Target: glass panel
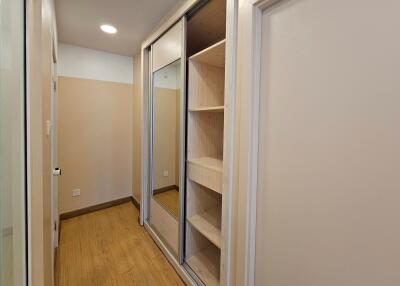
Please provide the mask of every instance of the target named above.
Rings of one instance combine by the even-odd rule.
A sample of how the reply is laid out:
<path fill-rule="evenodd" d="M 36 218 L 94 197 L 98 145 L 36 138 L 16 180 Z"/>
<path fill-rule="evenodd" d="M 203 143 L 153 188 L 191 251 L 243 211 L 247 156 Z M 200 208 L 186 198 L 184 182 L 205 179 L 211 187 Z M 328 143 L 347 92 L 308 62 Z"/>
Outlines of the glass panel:
<path fill-rule="evenodd" d="M 0 0 L 0 33 L 1 37 L 0 46 L 0 285 L 19 286 L 26 284 L 25 257 L 25 167 L 24 158 L 25 151 L 24 128 L 24 8 L 22 0 Z"/>
<path fill-rule="evenodd" d="M 159 70 L 153 74 L 153 96 L 152 100 L 153 114 L 152 177 L 152 196 L 150 204 L 150 219 L 152 224 L 174 252 L 178 253 L 179 221 L 178 219 L 180 214 L 179 208 L 180 156 L 180 123 L 181 82 L 180 75 L 181 61 L 178 60 Z"/>

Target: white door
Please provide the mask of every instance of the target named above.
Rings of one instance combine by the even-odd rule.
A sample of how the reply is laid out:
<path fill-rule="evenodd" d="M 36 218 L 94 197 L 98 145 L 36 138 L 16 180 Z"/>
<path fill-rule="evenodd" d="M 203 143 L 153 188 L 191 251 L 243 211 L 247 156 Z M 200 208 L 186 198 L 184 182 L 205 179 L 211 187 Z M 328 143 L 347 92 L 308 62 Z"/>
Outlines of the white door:
<path fill-rule="evenodd" d="M 239 18 L 238 83 L 241 100 L 241 157 L 249 163 L 242 161 L 240 193 L 247 201 L 242 212 L 246 217 L 243 228 L 247 236 L 245 245 L 247 268 L 243 285 L 272 286 L 376 286 L 400 285 L 400 230 L 399 226 L 400 208 L 400 151 L 400 55 L 399 18 L 400 2 L 392 0 L 376 1 L 354 0 L 339 1 L 321 0 L 250 1 L 243 0 L 239 6 Z"/>
<path fill-rule="evenodd" d="M 52 81 L 51 104 L 51 123 L 52 127 L 51 138 L 51 161 L 53 173 L 51 185 L 52 187 L 52 220 L 54 225 L 53 238 L 53 244 L 54 248 L 58 247 L 59 237 L 58 238 L 59 222 L 59 213 L 58 190 L 58 176 L 62 173 L 58 166 L 57 145 L 57 82 L 57 54 L 55 50 L 55 44 L 53 41 L 53 47 L 52 51 L 53 55 L 52 68 Z"/>
<path fill-rule="evenodd" d="M 9 286 L 27 285 L 28 278 L 27 267 L 27 230 L 26 226 L 30 220 L 26 207 L 27 198 L 27 165 L 30 161 L 25 155 L 29 148 L 29 144 L 26 137 L 27 131 L 30 126 L 26 124 L 26 109 L 30 109 L 27 105 L 26 81 L 27 77 L 24 63 L 25 55 L 25 38 L 24 0 L 1 0 L 0 5 L 0 123 L 0 285 Z"/>

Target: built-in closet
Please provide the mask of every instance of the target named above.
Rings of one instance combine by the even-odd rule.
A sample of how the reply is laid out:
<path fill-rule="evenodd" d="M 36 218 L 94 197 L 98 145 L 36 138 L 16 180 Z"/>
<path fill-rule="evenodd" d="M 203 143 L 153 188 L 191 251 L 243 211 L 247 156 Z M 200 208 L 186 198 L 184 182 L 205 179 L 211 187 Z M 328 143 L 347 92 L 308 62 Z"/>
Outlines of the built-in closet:
<path fill-rule="evenodd" d="M 227 234 L 223 233 L 225 219 L 222 211 L 225 195 L 223 181 L 224 160 L 225 88 L 226 12 L 226 2 L 222 0 L 194 1 L 178 21 L 163 32 L 149 45 L 143 47 L 144 72 L 148 71 L 143 83 L 148 108 L 147 123 L 149 133 L 148 180 L 149 184 L 143 190 L 146 209 L 144 213 L 144 223 L 150 233 L 181 275 L 188 282 L 195 285 L 223 285 L 224 260 L 223 256 L 224 238 Z M 160 151 L 160 144 L 168 145 L 171 140 L 175 140 L 179 152 L 164 148 L 168 152 L 177 154 L 175 165 L 181 166 L 175 175 L 179 189 L 179 215 L 171 216 L 172 212 L 158 200 L 159 193 L 168 191 L 172 187 L 160 185 L 160 173 L 166 174 L 170 173 Z M 169 113 L 176 113 L 179 119 L 176 125 L 179 130 L 171 131 L 165 126 L 162 131 L 169 134 L 160 139 L 160 129 L 168 119 L 159 115 L 161 108 L 159 102 L 166 102 L 161 94 L 166 92 L 164 87 L 171 74 L 175 80 L 179 104 L 175 105 L 176 109 L 168 108 Z M 160 123 L 162 117 L 165 121 Z M 171 70 L 175 71 L 173 76 Z"/>
<path fill-rule="evenodd" d="M 212 1 L 190 17 L 188 17 L 187 28 L 187 146 L 186 185 L 186 237 L 185 260 L 188 266 L 205 285 L 219 285 L 221 262 L 221 235 L 223 188 L 222 190 L 223 164 L 224 128 L 225 42 L 225 1 Z"/>

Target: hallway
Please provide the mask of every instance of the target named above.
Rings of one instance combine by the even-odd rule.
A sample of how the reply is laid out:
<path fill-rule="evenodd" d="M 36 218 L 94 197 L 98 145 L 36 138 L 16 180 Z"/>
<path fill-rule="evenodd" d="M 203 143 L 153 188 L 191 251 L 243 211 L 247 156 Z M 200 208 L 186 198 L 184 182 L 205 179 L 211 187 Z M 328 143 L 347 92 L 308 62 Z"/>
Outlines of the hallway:
<path fill-rule="evenodd" d="M 58 286 L 80 286 L 111 285 L 164 286 L 184 285 L 177 274 L 158 248 L 144 228 L 137 223 L 139 212 L 130 202 L 121 205 L 62 221 L 61 226 L 61 234 L 59 250 L 57 259 L 56 278 Z"/>

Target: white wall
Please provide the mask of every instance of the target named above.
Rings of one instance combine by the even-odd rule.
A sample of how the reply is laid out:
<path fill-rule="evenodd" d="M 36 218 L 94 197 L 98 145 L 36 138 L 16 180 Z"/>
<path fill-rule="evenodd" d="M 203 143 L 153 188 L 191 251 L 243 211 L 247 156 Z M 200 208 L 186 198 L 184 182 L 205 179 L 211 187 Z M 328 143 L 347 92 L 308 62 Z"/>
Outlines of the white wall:
<path fill-rule="evenodd" d="M 389 286 L 400 285 L 400 230 L 399 226 L 400 208 L 400 154 L 399 150 L 400 142 L 400 80 L 399 1 L 373 1 L 353 0 L 341 1 L 319 0 L 293 0 L 270 7 L 263 13 L 261 53 L 259 151 L 257 159 L 259 164 L 257 202 L 256 286 Z"/>
<path fill-rule="evenodd" d="M 59 43 L 58 47 L 59 57 L 59 62 L 58 71 L 60 76 L 73 77 L 87 79 L 99 80 L 123 83 L 133 84 L 133 58 L 91 49 L 89 49 L 63 43 Z"/>

